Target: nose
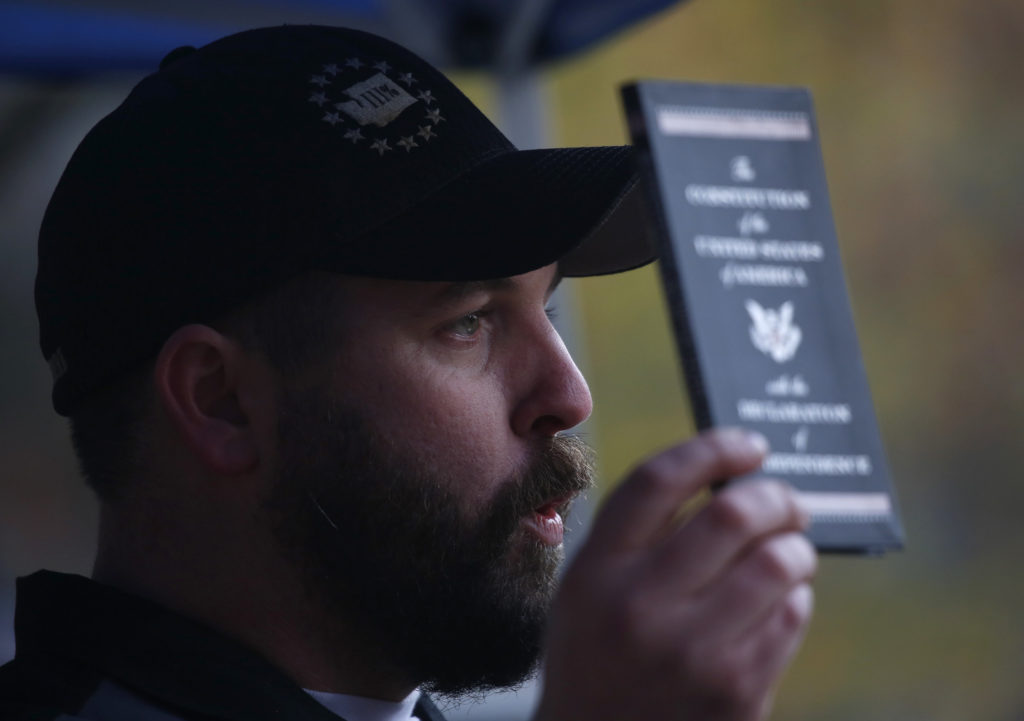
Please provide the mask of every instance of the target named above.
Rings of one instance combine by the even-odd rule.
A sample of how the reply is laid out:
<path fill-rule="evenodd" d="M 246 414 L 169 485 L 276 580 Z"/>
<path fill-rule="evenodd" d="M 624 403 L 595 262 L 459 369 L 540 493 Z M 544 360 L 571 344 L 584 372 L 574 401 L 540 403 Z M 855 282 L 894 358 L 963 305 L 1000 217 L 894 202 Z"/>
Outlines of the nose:
<path fill-rule="evenodd" d="M 520 372 L 523 392 L 513 411 L 511 420 L 513 431 L 521 437 L 537 436 L 550 437 L 561 431 L 574 427 L 588 418 L 592 410 L 592 398 L 586 381 L 572 359 L 560 336 L 545 318 L 544 326 L 537 329 L 535 336 L 515 361 Z"/>

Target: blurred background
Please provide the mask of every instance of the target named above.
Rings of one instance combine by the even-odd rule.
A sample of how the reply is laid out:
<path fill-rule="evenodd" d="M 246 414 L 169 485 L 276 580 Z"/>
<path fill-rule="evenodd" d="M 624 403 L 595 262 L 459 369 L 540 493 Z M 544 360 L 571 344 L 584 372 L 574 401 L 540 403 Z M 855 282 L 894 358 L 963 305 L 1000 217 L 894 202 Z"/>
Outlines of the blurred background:
<path fill-rule="evenodd" d="M 390 34 L 453 69 L 457 83 L 523 145 L 595 145 L 627 142 L 616 88 L 626 80 L 648 78 L 806 86 L 814 95 L 836 224 L 865 362 L 906 523 L 908 549 L 882 559 L 826 558 L 819 575 L 817 613 L 804 648 L 782 685 L 773 718 L 875 721 L 1024 720 L 1024 522 L 1024 482 L 1018 457 L 1024 426 L 1024 245 L 1024 5 L 1017 0 L 869 2 L 865 0 L 709 0 L 619 3 L 629 10 L 577 21 L 563 11 L 561 34 L 543 36 L 531 31 L 571 2 L 479 3 L 482 9 L 459 19 L 459 42 L 445 45 L 429 3 L 388 3 L 387 21 L 366 2 L 350 22 Z M 106 3 L 105 8 L 121 6 L 171 28 L 163 45 L 138 49 L 139 59 L 111 69 L 79 73 L 9 60 L 24 42 L 11 21 L 61 3 L 0 4 L 0 117 L 0 662 L 12 656 L 13 579 L 41 567 L 88 574 L 94 545 L 96 506 L 78 479 L 64 424 L 50 409 L 48 372 L 39 354 L 31 293 L 38 222 L 58 176 L 81 136 L 185 33 L 197 44 L 227 32 L 270 22 L 338 19 L 330 0 L 319 0 L 286 17 L 269 10 L 266 2 L 220 4 L 241 14 L 222 14 L 195 28 L 175 19 L 166 2 Z M 622 276 L 573 282 L 563 300 L 568 329 L 595 397 L 595 412 L 586 432 L 600 453 L 602 492 L 643 456 L 694 432 L 655 269 L 649 268 Z M 529 688 L 516 698 L 453 710 L 453 718 L 525 718 L 531 699 Z M 499 33 L 487 14 L 507 12 L 515 8 L 518 30 Z M 52 35 L 56 48 L 73 48 L 75 32 Z M 144 22 L 135 36 L 158 38 Z"/>

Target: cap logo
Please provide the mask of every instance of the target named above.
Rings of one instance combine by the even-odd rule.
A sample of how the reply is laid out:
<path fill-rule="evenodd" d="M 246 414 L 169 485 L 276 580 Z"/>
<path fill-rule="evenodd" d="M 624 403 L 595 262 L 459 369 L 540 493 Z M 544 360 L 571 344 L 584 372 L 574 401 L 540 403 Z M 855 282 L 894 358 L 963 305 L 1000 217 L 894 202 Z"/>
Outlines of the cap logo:
<path fill-rule="evenodd" d="M 387 62 L 353 57 L 342 63 L 323 64 L 321 71 L 310 76 L 309 83 L 314 86 L 308 100 L 322 112 L 321 120 L 336 129 L 344 139 L 355 145 L 362 145 L 380 156 L 401 149 L 408 153 L 437 137 L 437 126 L 445 120 L 431 91 L 421 87 L 419 81 L 411 73 L 395 71 Z M 403 113 L 419 113 L 421 117 L 410 125 L 405 123 L 405 135 L 400 131 L 388 132 L 387 127 Z M 366 73 L 364 68 L 376 70 L 376 74 L 351 82 Z"/>
<path fill-rule="evenodd" d="M 367 80 L 356 84 L 344 90 L 344 94 L 352 98 L 351 101 L 335 103 L 335 107 L 344 112 L 363 126 L 371 124 L 384 128 L 405 109 L 417 101 L 399 86 L 380 72 Z"/>

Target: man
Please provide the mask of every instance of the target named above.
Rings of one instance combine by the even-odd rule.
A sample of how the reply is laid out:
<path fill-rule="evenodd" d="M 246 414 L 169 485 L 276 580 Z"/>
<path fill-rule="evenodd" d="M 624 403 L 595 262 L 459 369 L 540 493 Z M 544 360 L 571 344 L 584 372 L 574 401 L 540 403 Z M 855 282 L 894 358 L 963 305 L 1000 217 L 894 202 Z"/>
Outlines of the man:
<path fill-rule="evenodd" d="M 19 581 L 16 658 L 0 674 L 4 719 L 440 719 L 427 694 L 457 695 L 517 684 L 544 658 L 543 689 L 536 719 L 757 719 L 766 714 L 772 690 L 798 644 L 810 614 L 814 552 L 799 532 L 805 520 L 786 487 L 766 480 L 725 489 L 684 525 L 678 510 L 714 482 L 757 469 L 766 451 L 764 439 L 738 430 L 716 430 L 646 461 L 619 486 L 596 520 L 591 535 L 556 589 L 565 510 L 591 480 L 587 450 L 565 432 L 586 418 L 592 406 L 588 389 L 549 321 L 547 303 L 561 276 L 617 272 L 651 260 L 633 205 L 635 179 L 628 147 L 517 151 L 441 74 L 407 51 L 375 36 L 339 28 L 283 27 L 238 34 L 197 50 L 177 50 L 81 143 L 56 190 L 41 228 L 37 299 L 43 351 L 54 373 L 54 408 L 70 418 L 76 451 L 101 504 L 99 549 L 92 579 L 42 572 Z"/>

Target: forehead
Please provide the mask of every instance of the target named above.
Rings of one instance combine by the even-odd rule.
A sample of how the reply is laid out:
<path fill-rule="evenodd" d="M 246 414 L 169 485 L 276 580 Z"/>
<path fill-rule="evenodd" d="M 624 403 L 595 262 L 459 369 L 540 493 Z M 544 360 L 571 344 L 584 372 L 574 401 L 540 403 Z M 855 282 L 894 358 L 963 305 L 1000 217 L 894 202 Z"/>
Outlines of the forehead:
<path fill-rule="evenodd" d="M 488 297 L 529 300 L 535 298 L 546 301 L 562 279 L 555 264 L 522 275 L 486 280 L 449 282 L 439 281 L 412 281 L 346 276 L 341 281 L 342 294 L 349 308 L 388 310 L 405 313 L 411 316 L 419 316 L 456 308 L 465 303 Z"/>

